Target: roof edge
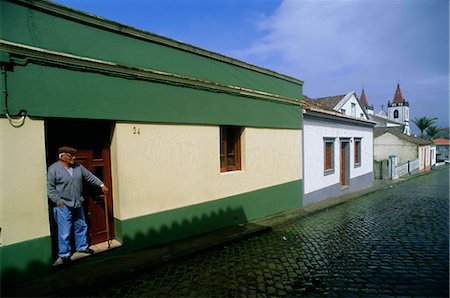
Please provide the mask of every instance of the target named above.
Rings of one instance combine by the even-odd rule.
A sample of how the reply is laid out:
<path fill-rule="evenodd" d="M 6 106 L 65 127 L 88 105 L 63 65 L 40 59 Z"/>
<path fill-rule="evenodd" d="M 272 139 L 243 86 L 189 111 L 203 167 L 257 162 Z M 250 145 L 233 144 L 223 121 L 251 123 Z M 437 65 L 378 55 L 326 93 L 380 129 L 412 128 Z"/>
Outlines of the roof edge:
<path fill-rule="evenodd" d="M 244 68 L 281 79 L 297 84 L 303 85 L 304 81 L 274 71 L 214 52 L 179 41 L 127 25 L 123 24 L 101 17 L 63 5 L 45 0 L 7 0 L 7 1 L 29 7 L 63 17 L 121 34 L 160 44 L 202 56 Z"/>

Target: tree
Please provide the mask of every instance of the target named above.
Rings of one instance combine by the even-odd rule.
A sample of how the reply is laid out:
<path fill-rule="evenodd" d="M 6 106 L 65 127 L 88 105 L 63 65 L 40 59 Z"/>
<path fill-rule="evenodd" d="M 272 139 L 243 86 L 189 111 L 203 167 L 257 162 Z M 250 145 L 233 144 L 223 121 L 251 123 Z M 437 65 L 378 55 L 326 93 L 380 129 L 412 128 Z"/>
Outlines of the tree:
<path fill-rule="evenodd" d="M 436 122 L 437 122 L 437 118 L 432 118 L 422 117 L 418 119 L 416 118 L 414 118 L 413 123 L 419 128 L 420 132 L 420 137 L 423 137 L 424 135 L 424 131 L 429 127 Z"/>
<path fill-rule="evenodd" d="M 432 140 L 436 138 L 438 136 L 442 129 L 440 127 L 434 126 L 430 126 L 428 127 L 427 127 L 426 131 L 428 138 L 428 139 Z"/>

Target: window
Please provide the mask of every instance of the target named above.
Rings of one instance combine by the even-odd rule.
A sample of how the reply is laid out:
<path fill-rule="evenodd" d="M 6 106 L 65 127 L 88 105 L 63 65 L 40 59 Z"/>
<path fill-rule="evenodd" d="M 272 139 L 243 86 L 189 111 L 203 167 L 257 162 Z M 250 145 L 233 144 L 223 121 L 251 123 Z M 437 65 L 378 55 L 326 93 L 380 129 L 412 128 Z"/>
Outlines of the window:
<path fill-rule="evenodd" d="M 361 139 L 359 138 L 355 138 L 354 141 L 354 166 L 356 167 L 361 166 Z"/>
<path fill-rule="evenodd" d="M 356 105 L 355 103 L 351 103 L 351 112 L 353 117 L 356 117 Z"/>
<path fill-rule="evenodd" d="M 234 171 L 241 170 L 241 149 L 240 140 L 242 132 L 242 128 L 234 126 L 220 126 L 220 162 L 221 172 Z"/>
<path fill-rule="evenodd" d="M 340 110 L 342 114 L 345 114 L 346 112 L 346 110 L 344 109 L 342 109 Z"/>
<path fill-rule="evenodd" d="M 399 118 L 399 111 L 398 110 L 394 110 L 394 118 Z"/>
<path fill-rule="evenodd" d="M 329 174 L 334 173 L 334 138 L 324 138 L 324 173 L 325 175 Z"/>

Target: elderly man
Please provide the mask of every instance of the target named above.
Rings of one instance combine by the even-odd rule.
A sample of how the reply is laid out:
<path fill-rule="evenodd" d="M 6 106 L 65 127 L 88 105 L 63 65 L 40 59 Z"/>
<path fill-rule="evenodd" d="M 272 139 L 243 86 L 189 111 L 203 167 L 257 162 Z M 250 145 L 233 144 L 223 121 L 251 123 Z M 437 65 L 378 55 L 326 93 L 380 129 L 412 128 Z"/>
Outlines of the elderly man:
<path fill-rule="evenodd" d="M 77 150 L 68 146 L 58 148 L 59 160 L 52 164 L 48 169 L 47 185 L 48 197 L 54 204 L 53 210 L 55 219 L 58 226 L 58 254 L 64 264 L 69 262 L 72 251 L 70 240 L 71 236 L 72 223 L 74 227 L 75 248 L 77 252 L 92 254 L 93 252 L 89 247 L 87 237 L 87 226 L 83 209 L 83 180 L 94 186 L 100 187 L 102 191 L 105 195 L 109 190 L 100 179 L 95 176 L 82 165 L 75 162 Z"/>

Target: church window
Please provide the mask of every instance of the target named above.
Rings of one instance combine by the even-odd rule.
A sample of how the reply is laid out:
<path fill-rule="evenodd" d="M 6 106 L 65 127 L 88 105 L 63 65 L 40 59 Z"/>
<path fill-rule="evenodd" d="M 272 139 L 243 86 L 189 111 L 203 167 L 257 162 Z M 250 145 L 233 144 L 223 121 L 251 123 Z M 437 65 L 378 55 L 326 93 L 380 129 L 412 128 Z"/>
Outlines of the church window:
<path fill-rule="evenodd" d="M 394 110 L 394 118 L 399 118 L 399 114 L 398 110 Z"/>

